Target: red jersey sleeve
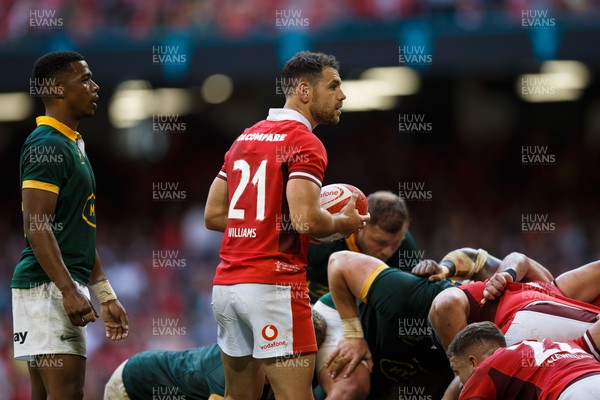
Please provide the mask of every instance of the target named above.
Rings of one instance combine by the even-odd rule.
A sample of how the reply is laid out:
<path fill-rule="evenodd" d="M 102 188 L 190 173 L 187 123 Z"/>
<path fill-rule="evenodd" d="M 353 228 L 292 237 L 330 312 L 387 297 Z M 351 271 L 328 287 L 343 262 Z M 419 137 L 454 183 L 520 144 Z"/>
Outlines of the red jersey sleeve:
<path fill-rule="evenodd" d="M 218 174 L 217 173 L 217 177 L 227 181 L 227 171 L 226 167 L 227 163 L 227 158 L 229 154 L 229 151 L 225 153 L 224 160 L 224 161 L 220 170 Z"/>
<path fill-rule="evenodd" d="M 299 130 L 294 136 L 293 145 L 288 146 L 287 161 L 289 175 L 288 179 L 305 179 L 311 181 L 321 187 L 327 164 L 327 156 L 325 148 L 321 141 L 313 134 L 303 130 Z"/>
<path fill-rule="evenodd" d="M 487 373 L 487 368 L 480 367 L 474 370 L 474 371 L 462 389 L 460 395 L 459 400 L 485 400 L 489 399 L 493 400 L 496 399 L 496 393 L 494 384 Z"/>
<path fill-rule="evenodd" d="M 600 352 L 598 344 L 594 340 L 588 329 L 582 337 L 573 340 L 573 342 L 587 352 L 594 356 L 596 360 L 600 361 Z"/>

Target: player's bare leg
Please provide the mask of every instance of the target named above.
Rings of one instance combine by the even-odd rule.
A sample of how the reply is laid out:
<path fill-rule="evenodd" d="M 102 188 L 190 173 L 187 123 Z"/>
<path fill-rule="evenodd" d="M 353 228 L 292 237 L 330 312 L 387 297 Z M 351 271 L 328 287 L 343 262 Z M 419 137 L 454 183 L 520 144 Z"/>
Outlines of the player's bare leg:
<path fill-rule="evenodd" d="M 320 385 L 327 395 L 327 400 L 363 400 L 367 398 L 370 391 L 370 374 L 366 366 L 360 364 L 347 379 L 339 376 L 334 379 L 331 378 L 329 369 L 325 367 L 319 371 L 318 377 Z"/>
<path fill-rule="evenodd" d="M 47 395 L 47 400 L 76 400 L 83 399 L 83 390 L 85 378 L 86 360 L 84 357 L 76 355 L 67 355 L 55 354 L 57 355 L 40 356 L 36 357 L 36 361 L 29 364 L 30 374 L 32 369 L 37 370 L 42 381 Z"/>
<path fill-rule="evenodd" d="M 312 353 L 282 358 L 271 358 L 262 360 L 265 372 L 277 400 L 308 400 L 313 399 L 312 384 L 312 380 L 314 372 L 316 359 L 316 353 Z"/>
<path fill-rule="evenodd" d="M 264 385 L 264 372 L 260 362 L 251 356 L 239 357 L 233 357 L 221 352 L 225 377 L 225 400 L 257 400 L 261 397 Z"/>
<path fill-rule="evenodd" d="M 38 367 L 32 366 L 32 364 L 28 362 L 28 367 L 31 385 L 31 400 L 47 400 L 47 394 Z"/>

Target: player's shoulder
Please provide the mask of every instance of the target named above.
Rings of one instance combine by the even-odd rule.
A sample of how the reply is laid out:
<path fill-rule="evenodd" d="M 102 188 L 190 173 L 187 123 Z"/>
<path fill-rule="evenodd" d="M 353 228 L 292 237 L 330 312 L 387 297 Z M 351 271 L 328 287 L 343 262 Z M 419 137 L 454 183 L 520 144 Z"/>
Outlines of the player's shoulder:
<path fill-rule="evenodd" d="M 39 146 L 55 146 L 62 149 L 67 147 L 69 139 L 53 127 L 45 125 L 39 125 L 30 133 L 24 143 L 24 147 Z"/>

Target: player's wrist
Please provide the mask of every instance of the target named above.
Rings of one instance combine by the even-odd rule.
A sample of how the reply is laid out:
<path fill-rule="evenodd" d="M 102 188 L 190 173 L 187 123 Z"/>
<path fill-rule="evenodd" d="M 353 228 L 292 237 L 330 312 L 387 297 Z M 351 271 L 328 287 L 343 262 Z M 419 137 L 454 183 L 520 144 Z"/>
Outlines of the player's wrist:
<path fill-rule="evenodd" d="M 510 268 L 507 269 L 502 272 L 507 274 L 512 277 L 512 282 L 517 282 L 517 274 L 515 270 L 516 269 Z"/>
<path fill-rule="evenodd" d="M 116 294 L 110 284 L 107 278 L 96 282 L 92 285 L 90 287 L 94 293 L 98 300 L 100 304 L 103 304 L 113 300 L 117 300 Z"/>
<path fill-rule="evenodd" d="M 453 262 L 449 260 L 442 260 L 439 265 L 440 265 L 444 274 L 445 278 L 450 278 L 455 276 L 456 272 L 456 268 Z"/>
<path fill-rule="evenodd" d="M 354 318 L 344 319 L 341 320 L 342 329 L 344 338 L 364 338 L 364 333 L 360 321 L 361 320 L 357 317 Z"/>
<path fill-rule="evenodd" d="M 59 282 L 54 282 L 55 285 L 63 295 L 67 295 L 76 293 L 78 290 L 76 283 L 71 279 L 67 280 L 69 281 L 58 283 Z"/>

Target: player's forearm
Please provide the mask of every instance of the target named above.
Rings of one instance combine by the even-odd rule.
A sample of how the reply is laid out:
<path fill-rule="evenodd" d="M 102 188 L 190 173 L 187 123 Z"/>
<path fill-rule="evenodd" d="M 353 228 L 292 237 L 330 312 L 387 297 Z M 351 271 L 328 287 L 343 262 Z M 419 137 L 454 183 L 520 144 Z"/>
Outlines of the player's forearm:
<path fill-rule="evenodd" d="M 116 300 L 117 298 L 116 294 L 110 284 L 104 273 L 101 261 L 97 249 L 95 252 L 95 260 L 91 274 L 89 280 L 89 286 L 96 297 L 100 303 L 100 304 L 104 304 L 110 301 Z"/>
<path fill-rule="evenodd" d="M 226 228 L 228 220 L 226 213 L 225 215 L 212 216 L 210 215 L 205 215 L 205 225 L 207 229 L 216 231 L 220 232 L 224 232 Z"/>
<path fill-rule="evenodd" d="M 500 259 L 490 254 L 488 254 L 484 265 L 482 269 L 474 275 L 472 279 L 476 281 L 484 281 L 490 278 L 497 272 L 499 267 L 501 263 Z"/>
<path fill-rule="evenodd" d="M 455 376 L 454 380 L 452 381 L 446 390 L 442 399 L 443 400 L 458 400 L 460 395 L 460 393 L 462 386 L 458 377 L 459 376 Z"/>
<path fill-rule="evenodd" d="M 525 279 L 529 281 L 537 281 L 550 282 L 554 279 L 551 273 L 537 262 L 521 253 L 513 252 L 504 258 L 498 268 L 498 272 L 502 272 L 510 268 L 514 269 L 516 273 L 516 280 L 519 281 Z"/>
<path fill-rule="evenodd" d="M 76 286 L 64 263 L 60 249 L 53 233 L 49 227 L 40 229 L 32 230 L 26 227 L 25 231 L 29 242 L 36 258 L 44 271 L 61 292 L 75 290 Z"/>
<path fill-rule="evenodd" d="M 95 252 L 95 260 L 89 280 L 89 284 L 90 286 L 99 281 L 105 280 L 107 279 L 104 273 L 101 261 L 97 249 Z"/>
<path fill-rule="evenodd" d="M 484 249 L 464 248 L 460 248 L 447 254 L 440 263 L 441 266 L 447 268 L 444 272 L 447 278 L 455 277 L 459 279 L 463 279 L 484 280 L 491 277 L 497 270 L 500 260 L 495 257 L 490 255 Z"/>
<path fill-rule="evenodd" d="M 330 262 L 328 268 L 328 277 L 331 294 L 335 305 L 341 319 L 349 319 L 358 317 L 358 312 L 356 304 L 357 295 L 351 292 L 344 275 L 349 270 L 345 268 L 338 262 Z"/>
<path fill-rule="evenodd" d="M 295 230 L 302 234 L 315 238 L 321 238 L 329 236 L 339 232 L 338 228 L 339 222 L 337 216 L 330 215 L 326 210 L 319 208 L 312 208 L 314 209 L 300 211 L 297 213 L 298 217 L 296 218 L 291 218 Z"/>

